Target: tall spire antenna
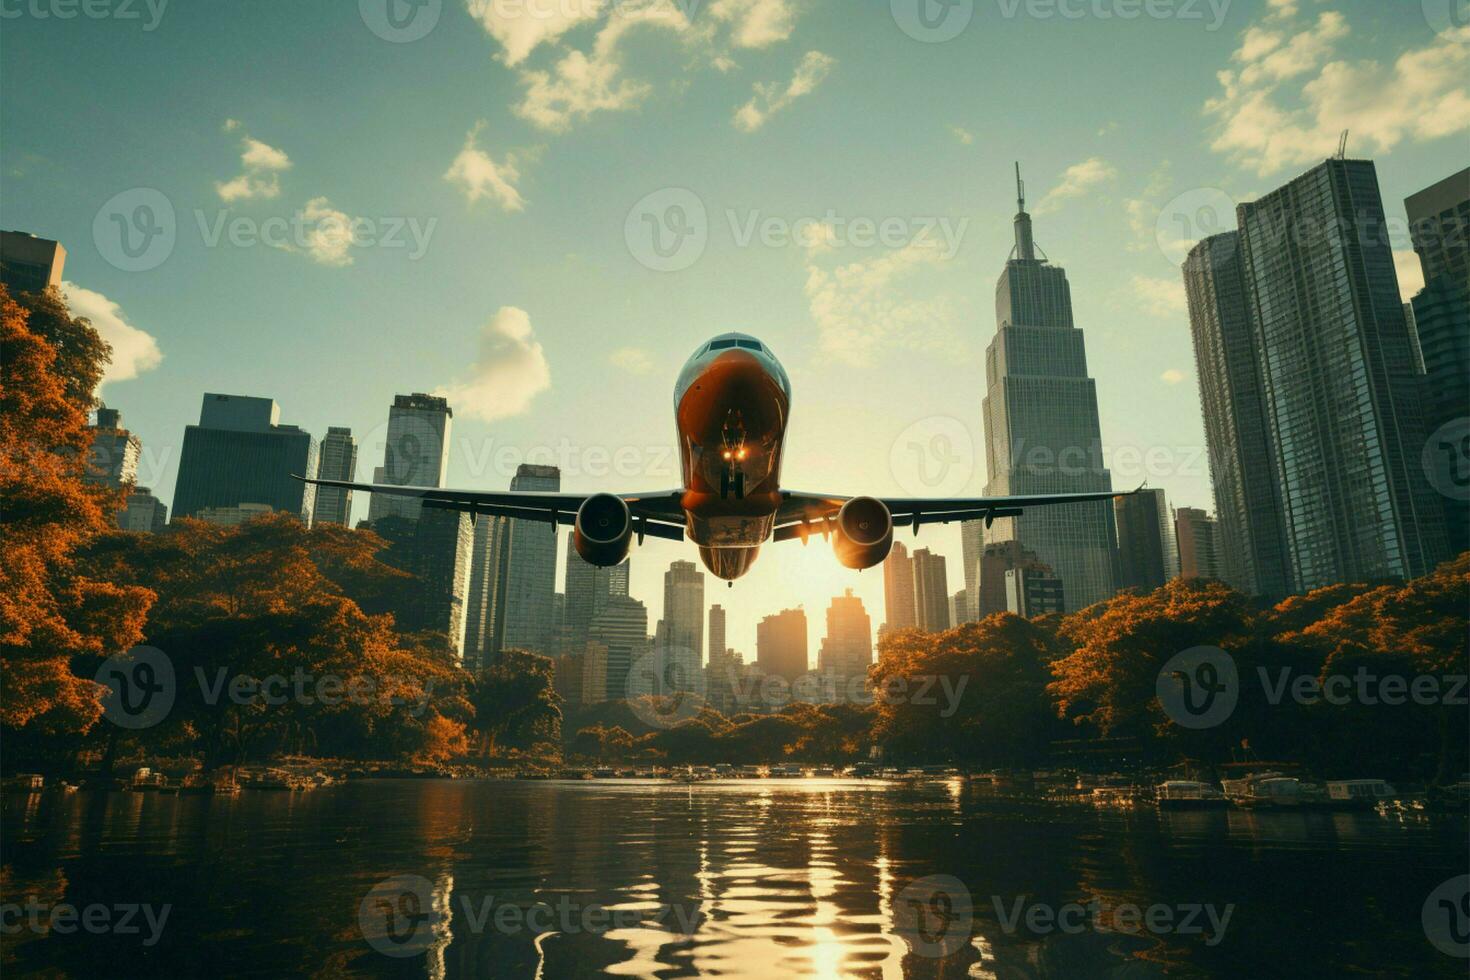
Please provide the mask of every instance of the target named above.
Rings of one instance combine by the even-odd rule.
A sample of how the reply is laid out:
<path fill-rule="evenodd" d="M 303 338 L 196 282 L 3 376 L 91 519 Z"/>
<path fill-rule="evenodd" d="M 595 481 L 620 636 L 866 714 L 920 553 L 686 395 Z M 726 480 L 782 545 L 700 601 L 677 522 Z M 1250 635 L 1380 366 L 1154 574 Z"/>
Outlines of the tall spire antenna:
<path fill-rule="evenodd" d="M 1018 160 L 1015 164 L 1015 169 L 1017 190 L 1018 212 L 1025 212 L 1024 183 L 1021 177 Z"/>
<path fill-rule="evenodd" d="M 1016 259 L 1029 261 L 1035 259 L 1035 248 L 1032 236 L 1031 219 L 1025 210 L 1024 183 L 1020 175 L 1019 161 L 1015 164 L 1018 212 L 1014 218 L 1015 244 L 1012 254 Z"/>

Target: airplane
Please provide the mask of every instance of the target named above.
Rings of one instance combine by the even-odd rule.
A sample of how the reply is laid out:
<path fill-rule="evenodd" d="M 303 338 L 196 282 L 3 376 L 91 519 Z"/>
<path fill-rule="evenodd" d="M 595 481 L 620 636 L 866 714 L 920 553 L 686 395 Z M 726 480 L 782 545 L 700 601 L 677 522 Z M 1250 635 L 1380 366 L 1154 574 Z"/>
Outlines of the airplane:
<path fill-rule="evenodd" d="M 807 493 L 780 487 L 783 448 L 791 407 L 792 387 L 784 368 L 766 345 L 751 335 L 733 332 L 719 335 L 699 346 L 679 374 L 673 395 L 683 483 L 679 489 L 656 492 L 587 494 L 537 491 L 486 491 L 300 478 L 319 486 L 420 498 L 424 508 L 545 522 L 552 526 L 571 525 L 574 549 L 591 565 L 618 566 L 646 536 L 694 543 L 706 568 L 731 583 L 749 570 L 764 543 L 797 539 L 805 543 L 814 532 L 831 540 L 839 563 L 858 570 L 882 563 L 891 550 L 895 528 L 969 520 L 992 520 L 1020 515 L 1026 508 L 1100 501 L 1128 494 L 1111 491 L 979 498 L 896 498 Z"/>

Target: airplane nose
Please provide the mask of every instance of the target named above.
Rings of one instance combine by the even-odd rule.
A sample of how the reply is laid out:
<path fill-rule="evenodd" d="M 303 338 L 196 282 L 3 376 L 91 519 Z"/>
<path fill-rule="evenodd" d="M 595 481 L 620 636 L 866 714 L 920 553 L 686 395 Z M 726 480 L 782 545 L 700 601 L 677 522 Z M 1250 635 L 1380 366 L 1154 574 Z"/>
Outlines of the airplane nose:
<path fill-rule="evenodd" d="M 720 445 L 723 430 L 737 413 L 741 423 L 747 430 L 755 432 L 780 431 L 785 415 L 784 393 L 761 361 L 750 353 L 742 350 L 729 350 L 718 355 L 690 385 L 678 408 L 679 428 L 702 445 Z"/>

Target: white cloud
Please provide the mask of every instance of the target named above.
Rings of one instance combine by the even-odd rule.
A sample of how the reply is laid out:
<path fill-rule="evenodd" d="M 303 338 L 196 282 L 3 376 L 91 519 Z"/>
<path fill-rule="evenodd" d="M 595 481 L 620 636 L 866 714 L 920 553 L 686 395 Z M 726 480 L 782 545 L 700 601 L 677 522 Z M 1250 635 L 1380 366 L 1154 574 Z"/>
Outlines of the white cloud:
<path fill-rule="evenodd" d="M 357 220 L 343 212 L 332 207 L 326 197 L 317 197 L 308 201 L 301 213 L 303 221 L 303 241 L 307 255 L 314 261 L 329 266 L 345 266 L 353 263 L 349 250 L 353 243 L 354 231 Z"/>
<path fill-rule="evenodd" d="M 437 389 L 435 394 L 447 398 L 456 412 L 485 421 L 492 421 L 524 413 L 536 395 L 550 387 L 550 371 L 542 346 L 536 339 L 527 312 L 517 307 L 500 307 L 481 330 L 479 354 L 468 377 Z"/>
<path fill-rule="evenodd" d="M 507 211 L 522 211 L 526 203 L 514 184 L 521 178 L 515 156 L 508 153 L 499 164 L 478 145 L 478 137 L 485 124 L 481 122 L 468 132 L 463 147 L 443 177 L 462 191 L 470 203 L 486 198 Z"/>
<path fill-rule="evenodd" d="M 708 11 L 715 20 L 730 23 L 730 42 L 739 48 L 760 48 L 789 39 L 794 29 L 795 12 L 792 0 L 714 0 Z"/>
<path fill-rule="evenodd" d="M 956 125 L 950 125 L 950 131 L 961 145 L 971 145 L 975 142 L 975 137 L 973 133 L 963 127 Z"/>
<path fill-rule="evenodd" d="M 1187 304 L 1185 290 L 1181 279 L 1168 279 L 1134 274 L 1130 282 L 1135 297 L 1146 313 L 1157 317 L 1166 318 L 1180 315 L 1186 312 Z"/>
<path fill-rule="evenodd" d="M 470 14 L 502 48 L 501 60 L 508 66 L 515 66 L 521 63 L 541 45 L 555 42 L 566 33 L 581 24 L 598 19 L 607 7 L 605 0 L 492 0 L 468 0 L 467 7 Z"/>
<path fill-rule="evenodd" d="M 1098 157 L 1093 157 L 1067 168 L 1059 185 L 1049 191 L 1037 204 L 1033 210 L 1037 215 L 1058 211 L 1064 201 L 1083 196 L 1091 189 L 1116 177 L 1118 172 L 1112 165 Z"/>
<path fill-rule="evenodd" d="M 733 122 L 736 127 L 747 132 L 752 132 L 760 128 L 770 116 L 784 108 L 797 99 L 812 92 L 830 73 L 836 62 L 834 58 L 817 51 L 808 51 L 798 65 L 790 82 L 783 87 L 778 83 L 756 83 L 754 97 L 736 112 Z"/>
<path fill-rule="evenodd" d="M 1218 72 L 1221 94 L 1207 101 L 1204 110 L 1219 123 L 1211 148 L 1264 177 L 1289 166 L 1315 163 L 1334 152 L 1341 130 L 1348 130 L 1358 156 L 1385 154 L 1404 140 L 1423 141 L 1470 130 L 1470 25 L 1442 32 L 1425 46 L 1401 51 L 1390 67 L 1370 59 L 1353 62 L 1334 58 L 1336 44 L 1350 32 L 1342 14 L 1324 10 L 1311 25 L 1295 32 L 1255 26 L 1248 28 L 1231 59 L 1241 66 Z M 1276 3 L 1268 20 L 1283 21 L 1296 9 L 1292 3 Z M 1305 76 L 1298 92 L 1287 84 Z"/>
<path fill-rule="evenodd" d="M 1125 247 L 1130 251 L 1142 251 L 1156 245 L 1156 227 L 1162 203 L 1161 199 L 1172 184 L 1171 161 L 1164 159 L 1150 174 L 1146 184 L 1138 197 L 1125 199 L 1124 206 L 1133 240 Z"/>
<path fill-rule="evenodd" d="M 822 350 L 840 362 L 858 366 L 870 365 L 881 350 L 900 346 L 931 349 L 939 344 L 949 324 L 948 304 L 943 300 L 907 294 L 902 287 L 903 280 L 921 268 L 941 263 L 944 253 L 932 242 L 917 240 L 902 248 L 828 269 L 808 260 L 805 291 Z"/>
<path fill-rule="evenodd" d="M 1394 264 L 1402 300 L 1408 302 L 1418 292 L 1424 288 L 1423 269 L 1418 255 L 1411 249 L 1394 249 L 1393 254 Z"/>
<path fill-rule="evenodd" d="M 523 70 L 520 76 L 525 92 L 521 102 L 514 108 L 515 113 L 541 129 L 564 132 L 572 123 L 600 111 L 621 111 L 636 107 L 653 88 L 648 84 L 620 77 L 623 67 L 619 44 L 635 28 L 646 26 L 683 33 L 690 25 L 682 11 L 669 0 L 651 0 L 643 6 L 623 8 L 605 21 L 589 51 L 571 50 L 557 61 L 550 70 Z"/>
<path fill-rule="evenodd" d="M 1172 386 L 1179 384 L 1185 379 L 1186 375 L 1182 370 L 1175 368 L 1170 368 L 1161 373 L 1160 378 L 1164 383 Z"/>
<path fill-rule="evenodd" d="M 653 364 L 649 352 L 641 348 L 629 347 L 624 347 L 614 350 L 609 356 L 609 360 L 615 367 L 636 375 L 644 375 L 652 372 Z"/>
<path fill-rule="evenodd" d="M 97 292 L 77 285 L 69 281 L 62 281 L 61 292 L 74 316 L 87 318 L 99 334 L 112 348 L 112 359 L 103 376 L 102 385 L 136 378 L 142 373 L 158 366 L 163 357 L 154 337 L 128 322 L 118 304 Z"/>
<path fill-rule="evenodd" d="M 293 165 L 285 152 L 247 135 L 243 138 L 241 155 L 242 173 L 227 181 L 216 182 L 215 186 L 220 199 L 228 203 L 238 200 L 269 199 L 279 196 L 280 190 L 279 174 Z M 240 127 L 239 120 L 227 119 L 224 125 L 225 131 L 234 131 Z"/>

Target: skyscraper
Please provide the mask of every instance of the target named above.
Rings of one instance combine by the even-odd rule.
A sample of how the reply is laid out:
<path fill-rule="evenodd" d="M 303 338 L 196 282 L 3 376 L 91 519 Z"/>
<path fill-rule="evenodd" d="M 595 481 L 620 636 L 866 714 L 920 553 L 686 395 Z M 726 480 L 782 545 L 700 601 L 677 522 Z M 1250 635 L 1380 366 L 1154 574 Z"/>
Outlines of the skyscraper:
<path fill-rule="evenodd" d="M 419 393 L 396 396 L 390 410 L 383 450 L 383 465 L 374 471 L 374 482 L 405 486 L 442 487 L 446 476 L 453 414 L 445 398 Z M 418 498 L 375 493 L 369 504 L 369 520 L 374 521 L 387 515 L 418 518 L 422 503 Z M 366 450 L 373 452 L 377 447 L 369 445 Z"/>
<path fill-rule="evenodd" d="M 1110 474 L 1103 465 L 1095 383 L 1088 375 L 1083 333 L 1074 325 L 1069 285 L 1064 270 L 1038 256 L 1018 174 L 1018 212 L 1015 218 L 1015 246 L 996 286 L 997 333 L 986 350 L 986 393 L 983 404 L 988 479 L 986 496 L 1104 491 L 1112 489 Z M 1065 583 L 1069 609 L 1078 609 L 1114 594 L 1115 540 L 1112 505 L 1105 501 L 1032 509 L 1021 516 L 998 518 L 982 535 L 986 543 L 1016 540 L 1051 566 Z"/>
<path fill-rule="evenodd" d="M 797 608 L 764 617 L 757 625 L 757 666 L 762 674 L 782 677 L 788 682 L 793 682 L 808 671 L 808 646 L 806 617 L 803 609 Z"/>
<path fill-rule="evenodd" d="M 918 624 L 914 601 L 913 565 L 905 544 L 895 541 L 889 554 L 883 564 L 885 599 L 886 631 L 891 632 L 913 628 Z"/>
<path fill-rule="evenodd" d="M 726 610 L 719 604 L 714 604 L 709 607 L 708 619 L 709 641 L 709 657 L 726 652 L 728 648 L 726 638 Z"/>
<path fill-rule="evenodd" d="M 612 700 L 627 698 L 628 679 L 631 666 L 649 653 L 647 610 L 643 603 L 628 596 L 616 595 L 610 598 L 607 604 L 594 618 L 589 629 L 589 653 L 594 645 L 603 648 L 605 687 L 605 698 Z"/>
<path fill-rule="evenodd" d="M 977 618 L 982 619 L 990 615 L 1009 611 L 1024 615 L 1035 615 L 1035 613 L 1022 611 L 1030 606 L 1017 604 L 1018 600 L 1012 594 L 1015 577 L 1008 574 L 1018 570 L 1026 573 L 1022 581 L 1036 583 L 1034 588 L 1044 590 L 1049 602 L 1065 595 L 1063 581 L 1039 557 L 1023 548 L 1019 542 L 1012 540 L 987 545 L 980 560 L 978 577 L 981 593 L 974 601 Z M 1065 611 L 1065 604 L 1053 609 L 1048 606 L 1047 611 Z"/>
<path fill-rule="evenodd" d="M 415 631 L 427 630 L 445 634 L 451 649 L 472 669 L 479 667 L 472 653 L 467 655 L 466 631 L 474 535 L 468 514 L 426 507 L 417 519 L 400 516 L 383 517 L 371 524 L 372 529 L 390 543 L 383 557 L 386 562 L 413 575 L 414 581 L 405 585 L 398 599 L 399 628 Z"/>
<path fill-rule="evenodd" d="M 933 632 L 949 629 L 951 625 L 946 561 L 944 557 L 933 553 L 928 549 L 918 549 L 912 556 L 912 578 L 914 583 L 916 624 L 919 629 Z"/>
<path fill-rule="evenodd" d="M 56 242 L 18 231 L 0 231 L 0 280 L 12 292 L 41 292 L 51 286 L 59 286 L 62 278 L 67 250 Z"/>
<path fill-rule="evenodd" d="M 690 681 L 699 676 L 703 665 L 704 595 L 704 575 L 693 562 L 680 560 L 672 562 L 664 577 L 664 622 L 667 626 L 664 649 L 671 655 L 670 665 L 675 671 L 664 676 L 672 679 Z"/>
<path fill-rule="evenodd" d="M 317 443 L 312 436 L 295 426 L 279 424 L 279 409 L 273 399 L 208 393 L 204 394 L 199 424 L 186 426 L 173 502 L 175 519 L 191 517 L 204 508 L 234 507 L 246 503 L 267 505 L 273 510 L 296 514 L 309 523 L 312 517 L 315 487 L 296 478 L 316 471 Z"/>
<path fill-rule="evenodd" d="M 1236 231 L 1208 237 L 1194 246 L 1182 267 L 1188 305 L 1215 506 L 1221 528 L 1223 577 L 1231 586 L 1248 594 L 1279 598 L 1291 592 L 1281 502 L 1251 306 L 1249 284 Z"/>
<path fill-rule="evenodd" d="M 356 479 L 357 446 L 349 427 L 328 427 L 327 434 L 321 444 L 318 467 L 318 478 L 351 482 Z M 317 487 L 314 514 L 315 523 L 333 523 L 346 526 L 350 522 L 352 491 L 334 487 Z"/>
<path fill-rule="evenodd" d="M 503 636 L 506 570 L 509 556 L 509 519 L 480 514 L 475 523 L 467 589 L 465 659 L 467 669 L 478 670 L 488 666 L 503 648 Z"/>
<path fill-rule="evenodd" d="M 1331 159 L 1238 210 L 1242 255 L 1250 287 L 1259 365 L 1284 512 L 1284 530 L 1293 587 L 1305 591 L 1344 581 L 1423 574 L 1445 555 L 1444 513 L 1423 472 L 1424 416 L 1374 164 L 1366 160 Z"/>
<path fill-rule="evenodd" d="M 1470 412 L 1470 239 L 1470 169 L 1466 169 L 1408 197 L 1405 202 L 1413 240 L 1424 274 L 1425 286 L 1411 301 L 1424 378 L 1426 421 L 1424 428 L 1432 443 L 1424 448 L 1443 507 L 1450 554 L 1470 549 L 1470 424 L 1465 421 Z"/>
<path fill-rule="evenodd" d="M 565 617 L 568 649 L 575 654 L 582 649 L 592 620 L 612 595 L 628 595 L 629 560 L 611 568 L 595 566 L 583 560 L 574 547 L 568 546 L 564 563 Z"/>
<path fill-rule="evenodd" d="M 556 528 L 541 521 L 510 519 L 505 582 L 503 649 L 521 649 L 544 654 L 551 654 L 552 598 L 555 588 L 558 535 Z M 553 465 L 521 464 L 509 487 L 514 491 L 556 491 L 560 489 L 560 470 Z M 614 660 L 609 660 L 609 683 L 612 683 Z"/>
<path fill-rule="evenodd" d="M 1119 547 L 1120 588 L 1131 588 L 1143 592 L 1150 592 L 1162 586 L 1166 580 L 1164 561 L 1164 544 L 1159 511 L 1166 506 L 1163 490 L 1150 489 L 1113 499 Z"/>
<path fill-rule="evenodd" d="M 88 482 L 105 485 L 117 489 L 136 483 L 138 465 L 141 453 L 141 444 L 137 436 L 122 427 L 120 412 L 103 406 L 97 409 L 95 425 L 91 427 L 92 437 L 84 479 Z"/>
<path fill-rule="evenodd" d="M 128 496 L 126 506 L 118 516 L 119 527 L 124 530 L 150 532 L 156 533 L 163 530 L 167 523 L 168 507 L 157 499 L 148 487 L 134 487 Z"/>
<path fill-rule="evenodd" d="M 1220 527 L 1217 521 L 1202 510 L 1196 508 L 1182 507 L 1175 510 L 1175 523 L 1180 555 L 1182 577 L 1220 579 L 1223 567 L 1220 539 Z"/>
<path fill-rule="evenodd" d="M 846 589 L 843 596 L 833 598 L 826 613 L 826 632 L 818 654 L 818 668 L 825 675 L 844 680 L 866 677 L 866 673 L 873 660 L 871 620 L 859 597 L 854 596 L 852 589 Z"/>

